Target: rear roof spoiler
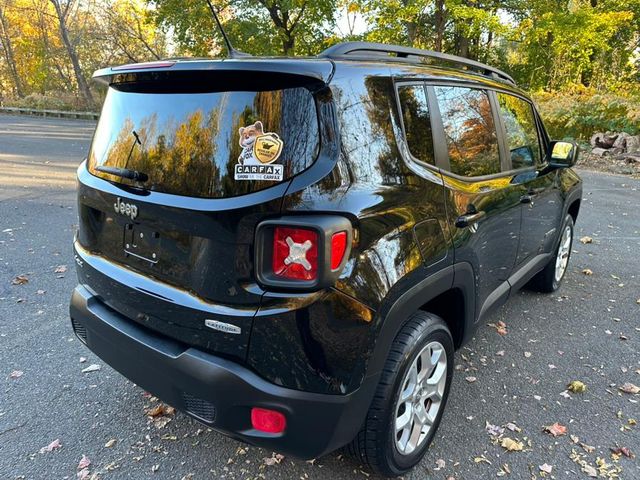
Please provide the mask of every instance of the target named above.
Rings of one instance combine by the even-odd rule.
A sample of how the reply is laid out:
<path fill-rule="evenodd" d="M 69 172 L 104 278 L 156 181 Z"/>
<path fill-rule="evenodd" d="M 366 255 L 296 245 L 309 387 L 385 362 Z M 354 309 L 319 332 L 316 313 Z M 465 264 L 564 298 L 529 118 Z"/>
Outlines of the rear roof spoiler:
<path fill-rule="evenodd" d="M 117 76 L 123 77 L 130 74 L 149 73 L 199 72 L 230 71 L 246 71 L 252 74 L 267 73 L 280 73 L 308 77 L 328 84 L 333 74 L 334 64 L 328 59 L 295 59 L 273 58 L 252 58 L 232 59 L 170 59 L 152 62 L 132 64 L 106 68 L 98 70 L 91 77 L 99 83 L 111 84 Z"/>

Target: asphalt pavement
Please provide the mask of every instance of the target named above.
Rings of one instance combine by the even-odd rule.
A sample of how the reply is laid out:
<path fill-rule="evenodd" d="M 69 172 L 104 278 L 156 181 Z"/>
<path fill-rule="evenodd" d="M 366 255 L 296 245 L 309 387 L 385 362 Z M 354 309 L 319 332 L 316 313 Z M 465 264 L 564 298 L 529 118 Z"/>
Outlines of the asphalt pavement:
<path fill-rule="evenodd" d="M 256 479 L 364 479 L 376 476 L 340 451 L 307 463 L 228 439 L 179 413 L 149 417 L 157 403 L 88 351 L 73 335 L 68 319 L 68 301 L 75 282 L 71 244 L 76 223 L 74 172 L 86 154 L 94 125 L 90 122 L 0 115 L 0 479 L 75 479 L 84 455 L 90 462 L 85 473 L 100 479 Z M 592 243 L 575 242 L 565 282 L 556 294 L 544 295 L 523 291 L 497 312 L 489 323 L 505 322 L 505 336 L 492 326 L 482 325 L 474 339 L 456 355 L 456 372 L 447 409 L 434 443 L 420 465 L 406 479 L 559 478 L 587 478 L 592 468 L 607 478 L 640 479 L 639 458 L 627 458 L 623 453 L 640 454 L 640 396 L 618 390 L 624 383 L 640 384 L 640 180 L 583 171 L 584 195 L 575 237 L 592 237 Z M 576 379 L 587 385 L 584 393 L 565 392 L 567 385 Z M 556 428 L 557 438 L 542 430 L 556 422 L 568 429 Z M 29 281 L 20 285 L 11 284 L 21 274 Z M 610 449 L 629 448 L 613 458 Z M 101 369 L 83 373 L 91 365 L 99 365 Z M 509 451 L 501 445 L 514 446 L 522 451 Z M 50 451 L 41 450 L 56 441 Z"/>

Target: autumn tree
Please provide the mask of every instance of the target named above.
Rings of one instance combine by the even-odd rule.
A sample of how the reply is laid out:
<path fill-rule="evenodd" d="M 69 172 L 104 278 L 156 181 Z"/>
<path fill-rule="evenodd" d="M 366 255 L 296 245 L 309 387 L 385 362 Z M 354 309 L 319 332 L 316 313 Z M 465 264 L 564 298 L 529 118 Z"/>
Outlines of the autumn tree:
<path fill-rule="evenodd" d="M 50 0 L 55 10 L 59 27 L 60 35 L 68 56 L 71 62 L 79 91 L 84 99 L 86 105 L 90 107 L 94 105 L 94 99 L 80 64 L 75 45 L 71 42 L 67 23 L 68 17 L 72 14 L 74 5 L 74 0 L 68 0 L 62 4 L 59 0 Z"/>
<path fill-rule="evenodd" d="M 18 97 L 22 97 L 23 95 L 22 81 L 18 72 L 15 59 L 13 45 L 13 41 L 11 37 L 10 29 L 5 12 L 7 8 L 0 3 L 0 43 L 2 47 L 2 51 L 7 69 L 12 80 L 15 93 Z"/>

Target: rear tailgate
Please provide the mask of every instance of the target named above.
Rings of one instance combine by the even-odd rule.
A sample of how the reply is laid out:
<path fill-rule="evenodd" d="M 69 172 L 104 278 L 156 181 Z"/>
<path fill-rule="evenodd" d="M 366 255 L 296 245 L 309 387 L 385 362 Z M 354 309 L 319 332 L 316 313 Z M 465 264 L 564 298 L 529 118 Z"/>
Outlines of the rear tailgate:
<path fill-rule="evenodd" d="M 121 72 L 107 76 L 110 86 L 86 165 L 79 168 L 79 232 L 76 245 L 80 279 L 110 307 L 153 330 L 208 351 L 243 359 L 246 353 L 252 319 L 259 306 L 262 293 L 254 282 L 252 256 L 255 225 L 265 218 L 278 214 L 290 178 L 308 168 L 319 154 L 320 138 L 314 91 L 320 84 L 318 78 L 271 71 L 260 73 L 222 68 L 223 62 L 202 62 L 208 69 L 177 69 L 172 76 L 162 71 Z M 100 167 L 134 170 L 148 176 L 148 181 L 140 182 L 101 171 Z"/>

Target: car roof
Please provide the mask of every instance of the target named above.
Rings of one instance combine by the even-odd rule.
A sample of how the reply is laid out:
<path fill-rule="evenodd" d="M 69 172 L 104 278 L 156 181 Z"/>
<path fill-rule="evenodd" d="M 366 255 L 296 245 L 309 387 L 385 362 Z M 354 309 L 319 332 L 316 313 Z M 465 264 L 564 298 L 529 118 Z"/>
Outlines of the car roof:
<path fill-rule="evenodd" d="M 241 70 L 266 73 L 270 72 L 304 76 L 330 84 L 336 70 L 343 65 L 362 69 L 365 76 L 367 69 L 388 68 L 392 76 L 447 82 L 460 82 L 478 86 L 507 90 L 529 99 L 527 94 L 517 87 L 513 78 L 506 73 L 489 65 L 462 57 L 431 51 L 401 46 L 367 42 L 343 42 L 330 47 L 314 57 L 258 57 L 246 56 L 235 58 L 177 58 L 98 69 L 92 77 L 99 82 L 109 84 L 117 77 L 157 72 L 168 73 L 190 71 L 198 71 L 203 72 Z"/>
<path fill-rule="evenodd" d="M 423 81 L 437 83 L 450 83 L 465 84 L 472 87 L 502 90 L 530 99 L 530 95 L 512 83 L 499 78 L 487 76 L 468 70 L 421 63 L 409 63 L 395 61 L 394 59 L 373 61 L 364 59 L 351 59 L 334 61 L 337 72 L 344 68 L 362 70 L 362 75 L 366 76 L 368 71 L 378 70 L 382 67 L 389 70 L 390 75 L 397 81 Z"/>

